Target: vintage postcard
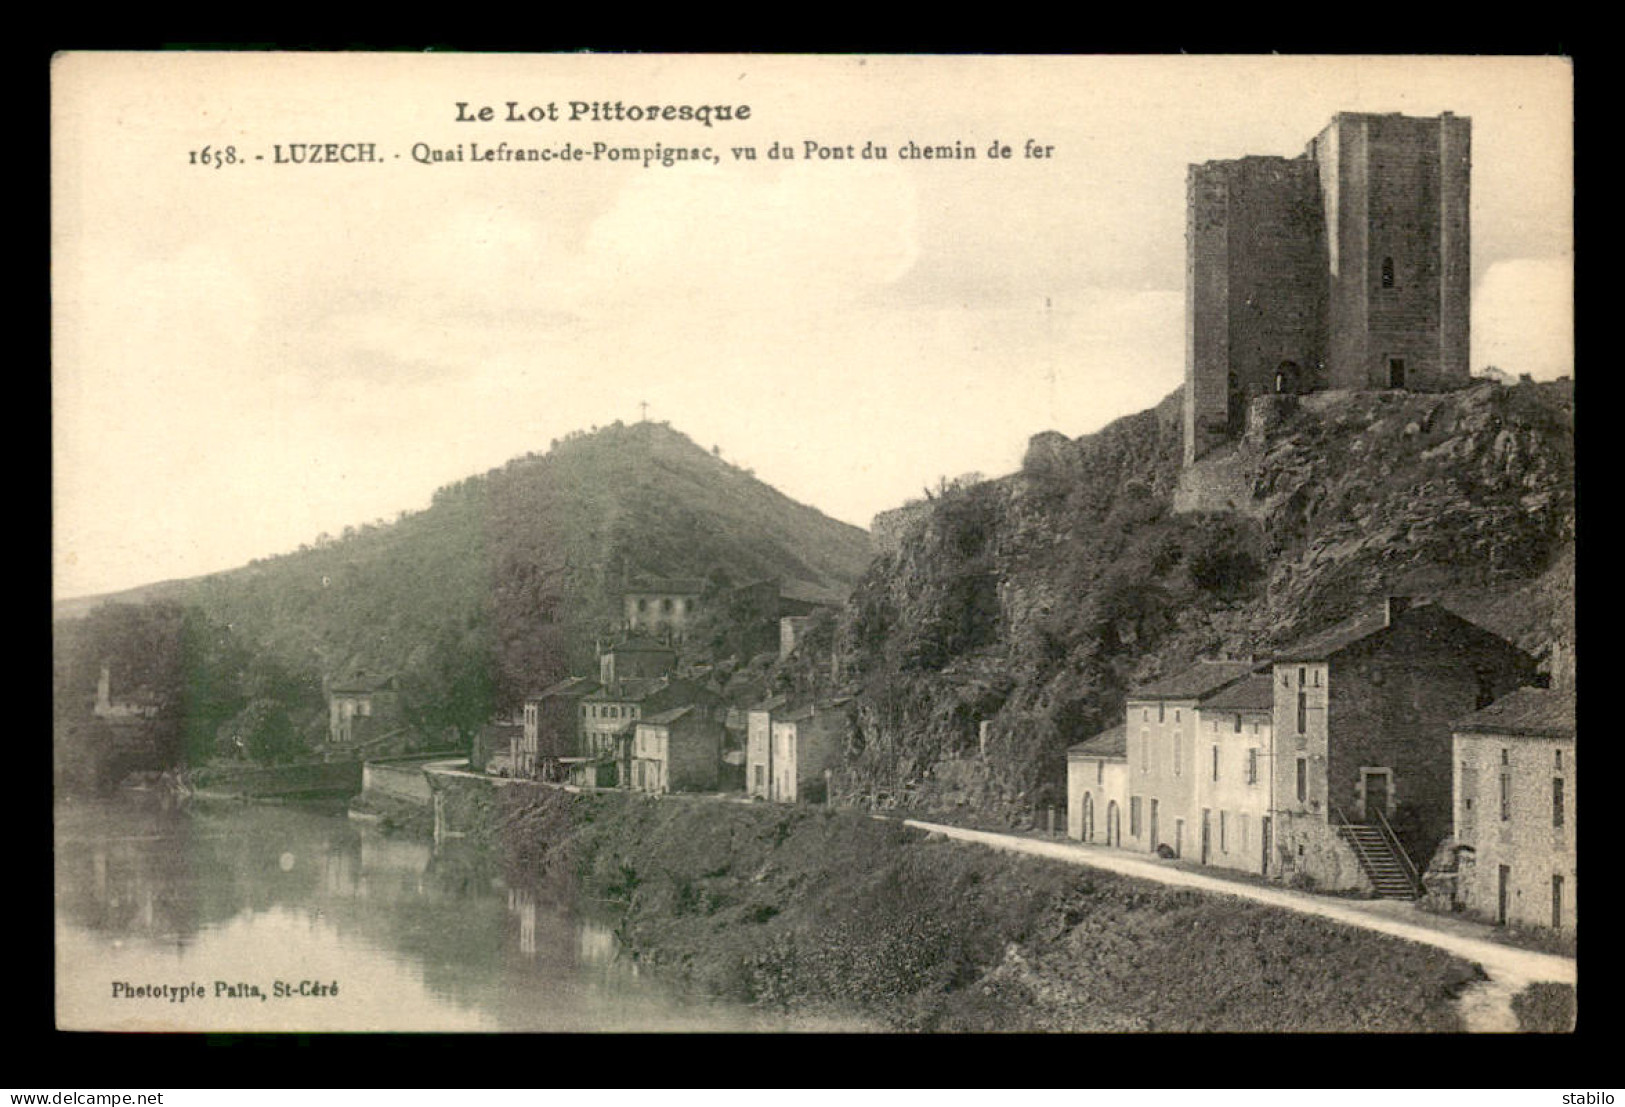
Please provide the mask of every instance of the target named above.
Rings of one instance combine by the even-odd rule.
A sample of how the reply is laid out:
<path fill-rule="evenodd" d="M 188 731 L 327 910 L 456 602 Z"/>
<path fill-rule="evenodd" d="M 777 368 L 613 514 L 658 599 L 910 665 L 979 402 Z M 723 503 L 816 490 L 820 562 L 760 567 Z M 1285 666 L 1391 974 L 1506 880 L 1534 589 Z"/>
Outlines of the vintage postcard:
<path fill-rule="evenodd" d="M 1572 67 L 1563 58 L 486 55 L 64 52 L 51 66 L 56 1025 L 103 1031 L 1570 1031 L 1576 1024 Z"/>

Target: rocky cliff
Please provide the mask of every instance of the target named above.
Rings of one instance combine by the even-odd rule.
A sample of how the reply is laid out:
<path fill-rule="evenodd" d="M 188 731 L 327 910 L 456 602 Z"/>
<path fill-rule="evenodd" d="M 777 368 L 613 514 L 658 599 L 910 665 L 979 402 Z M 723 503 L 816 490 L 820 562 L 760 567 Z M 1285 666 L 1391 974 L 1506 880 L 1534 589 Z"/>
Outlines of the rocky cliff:
<path fill-rule="evenodd" d="M 1575 506 L 1570 383 L 1506 385 L 1487 381 L 1455 393 L 1335 392 L 1255 402 L 1245 437 L 1187 470 L 1180 467 L 1179 395 L 1076 441 L 1050 432 L 1033 438 L 1021 472 L 949 490 L 912 518 L 894 546 L 879 556 L 854 594 L 842 631 L 848 676 L 863 686 L 846 784 L 848 792 L 900 805 L 966 804 L 1001 811 L 1005 822 L 1029 818 L 1064 795 L 1064 750 L 1116 720 L 1128 688 L 1201 657 L 1258 654 L 1345 617 L 1381 595 L 1431 597 L 1538 655 L 1559 684 L 1572 679 Z"/>

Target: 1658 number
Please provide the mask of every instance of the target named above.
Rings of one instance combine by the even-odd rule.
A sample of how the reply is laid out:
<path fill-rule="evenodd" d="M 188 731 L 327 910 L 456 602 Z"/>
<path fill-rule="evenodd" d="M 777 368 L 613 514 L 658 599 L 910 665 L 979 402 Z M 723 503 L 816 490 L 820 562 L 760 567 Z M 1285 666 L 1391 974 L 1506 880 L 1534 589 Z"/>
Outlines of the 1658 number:
<path fill-rule="evenodd" d="M 216 149 L 211 146 L 206 146 L 199 150 L 190 151 L 190 164 L 197 165 L 211 165 L 217 168 L 238 163 L 238 158 L 234 145 Z"/>

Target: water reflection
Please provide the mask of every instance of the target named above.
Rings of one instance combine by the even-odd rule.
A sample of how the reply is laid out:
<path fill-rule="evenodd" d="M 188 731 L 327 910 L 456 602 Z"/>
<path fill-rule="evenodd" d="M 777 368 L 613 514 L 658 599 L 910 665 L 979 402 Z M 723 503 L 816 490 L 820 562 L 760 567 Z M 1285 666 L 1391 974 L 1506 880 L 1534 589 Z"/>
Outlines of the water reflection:
<path fill-rule="evenodd" d="M 428 842 L 388 836 L 336 814 L 292 807 L 233 806 L 177 810 L 137 797 L 63 805 L 57 812 L 56 902 L 59 1025 L 107 1029 L 725 1030 L 771 1028 L 751 1010 L 680 1000 L 621 957 L 611 927 L 565 889 L 520 884 L 480 849 L 455 839 L 436 851 Z M 203 995 L 174 1000 L 182 985 L 202 987 Z M 300 995 L 299 991 L 336 986 L 336 994 Z M 114 999 L 119 985 L 139 995 Z M 278 983 L 294 994 L 276 996 Z"/>

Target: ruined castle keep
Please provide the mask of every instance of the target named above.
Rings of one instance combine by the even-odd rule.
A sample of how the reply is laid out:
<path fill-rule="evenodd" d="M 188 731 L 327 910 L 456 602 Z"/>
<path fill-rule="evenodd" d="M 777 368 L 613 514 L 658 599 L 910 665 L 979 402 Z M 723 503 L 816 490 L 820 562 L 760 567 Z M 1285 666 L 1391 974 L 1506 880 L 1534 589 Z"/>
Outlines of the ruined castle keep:
<path fill-rule="evenodd" d="M 1297 393 L 1328 389 L 1405 389 L 1434 392 L 1465 385 L 1469 377 L 1469 218 L 1470 120 L 1445 113 L 1437 117 L 1338 113 L 1297 158 L 1251 156 L 1190 166 L 1188 177 L 1186 386 L 1184 396 L 1184 456 L 1186 465 L 1240 433 L 1251 398 L 1267 393 Z"/>

